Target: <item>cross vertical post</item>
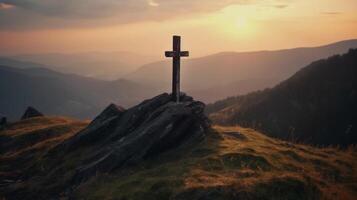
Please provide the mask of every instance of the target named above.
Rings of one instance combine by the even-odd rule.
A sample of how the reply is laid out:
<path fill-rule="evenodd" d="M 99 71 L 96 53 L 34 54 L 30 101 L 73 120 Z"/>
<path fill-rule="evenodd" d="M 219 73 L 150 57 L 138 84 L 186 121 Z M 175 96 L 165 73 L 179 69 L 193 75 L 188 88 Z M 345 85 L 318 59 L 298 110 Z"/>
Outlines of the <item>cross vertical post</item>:
<path fill-rule="evenodd" d="M 179 102 L 180 90 L 180 56 L 177 56 L 177 55 L 173 57 L 173 68 L 172 89 L 173 99 L 177 101 L 175 102 Z M 180 52 L 181 50 L 181 38 L 178 36 L 173 36 L 173 51 L 176 52 Z"/>
<path fill-rule="evenodd" d="M 174 101 L 178 103 L 180 99 L 180 63 L 181 57 L 187 57 L 189 56 L 189 52 L 187 51 L 181 51 L 181 37 L 179 36 L 173 36 L 173 51 L 166 51 L 165 54 L 166 57 L 172 57 L 173 59 L 173 70 L 172 77 L 173 75 L 172 82 L 172 97 Z"/>

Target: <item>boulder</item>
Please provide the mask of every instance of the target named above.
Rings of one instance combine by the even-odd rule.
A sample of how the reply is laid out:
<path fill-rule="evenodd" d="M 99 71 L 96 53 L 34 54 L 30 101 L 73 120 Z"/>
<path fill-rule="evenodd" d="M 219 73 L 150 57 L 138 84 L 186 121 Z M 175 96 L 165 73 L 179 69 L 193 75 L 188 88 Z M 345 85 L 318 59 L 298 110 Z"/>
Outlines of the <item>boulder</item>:
<path fill-rule="evenodd" d="M 7 124 L 7 118 L 4 116 L 0 114 L 0 128 L 5 127 Z"/>
<path fill-rule="evenodd" d="M 182 145 L 195 143 L 201 141 L 204 137 L 210 125 L 208 118 L 204 114 L 204 104 L 182 94 L 180 103 L 176 103 L 172 101 L 171 95 L 165 93 L 145 101 L 138 105 L 126 110 L 113 104 L 109 106 L 84 129 L 74 136 L 52 150 L 48 156 L 62 156 L 75 150 L 84 147 L 90 148 L 94 146 L 93 151 L 89 151 L 82 159 L 83 161 L 77 169 L 72 181 L 73 184 L 79 183 L 85 180 L 99 172 L 105 173 L 128 166 L 137 164 L 139 162 L 172 150 Z"/>
<path fill-rule="evenodd" d="M 104 123 L 107 120 L 111 118 L 119 115 L 125 111 L 126 110 L 122 107 L 114 104 L 111 104 L 103 110 L 90 124 L 89 126 L 97 126 Z"/>
<path fill-rule="evenodd" d="M 31 118 L 36 117 L 44 116 L 43 114 L 34 108 L 30 106 L 30 107 L 27 108 L 21 119 L 22 120 Z"/>

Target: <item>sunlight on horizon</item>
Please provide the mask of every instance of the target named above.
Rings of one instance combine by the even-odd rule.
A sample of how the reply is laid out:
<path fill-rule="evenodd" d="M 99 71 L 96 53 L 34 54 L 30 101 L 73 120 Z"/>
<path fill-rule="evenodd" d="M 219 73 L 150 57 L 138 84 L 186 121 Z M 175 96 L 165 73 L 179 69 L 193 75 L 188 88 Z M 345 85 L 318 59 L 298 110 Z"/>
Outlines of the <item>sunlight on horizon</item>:
<path fill-rule="evenodd" d="M 342 40 L 357 38 L 357 14 L 353 11 L 357 10 L 357 1 L 347 0 L 343 4 L 339 1 L 335 0 L 297 1 L 283 1 L 270 0 L 266 1 L 257 1 L 253 3 L 229 5 L 215 11 L 191 13 L 174 17 L 158 17 L 154 20 L 146 20 L 127 23 L 117 23 L 114 19 L 96 18 L 91 21 L 83 21 L 80 26 L 70 26 L 62 28 L 46 28 L 19 30 L 13 29 L 0 29 L 0 54 L 63 52 L 68 53 L 90 51 L 128 51 L 146 54 L 153 54 L 162 56 L 162 52 L 171 46 L 170 39 L 173 34 L 180 34 L 184 39 L 183 46 L 190 49 L 194 57 L 225 51 L 242 51 L 269 50 L 309 46 L 317 46 L 331 43 Z M 150 11 L 155 17 L 155 10 L 165 6 L 161 1 L 147 0 Z M 6 9 L 7 13 L 17 9 Z"/>

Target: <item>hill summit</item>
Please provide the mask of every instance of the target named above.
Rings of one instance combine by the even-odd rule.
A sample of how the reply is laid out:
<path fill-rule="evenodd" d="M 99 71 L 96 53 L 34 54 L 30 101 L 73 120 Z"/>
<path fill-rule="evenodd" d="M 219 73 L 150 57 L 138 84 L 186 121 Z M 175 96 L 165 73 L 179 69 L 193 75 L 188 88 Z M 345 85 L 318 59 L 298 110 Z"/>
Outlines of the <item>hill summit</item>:
<path fill-rule="evenodd" d="M 210 126 L 208 119 L 204 114 L 204 104 L 194 100 L 181 92 L 180 103 L 173 102 L 171 95 L 164 93 L 127 110 L 117 105 L 111 104 L 86 127 L 77 133 L 54 146 L 50 148 L 44 156 L 45 160 L 40 166 L 33 160 L 28 160 L 31 164 L 18 174 L 15 179 L 19 179 L 23 180 L 23 176 L 38 176 L 43 177 L 44 182 L 40 183 L 46 185 L 47 180 L 54 180 L 63 179 L 57 187 L 62 189 L 78 185 L 83 182 L 99 173 L 109 173 L 115 170 L 138 164 L 140 162 L 176 148 L 180 146 L 194 144 L 204 139 L 207 130 Z M 6 134 L 2 135 L 1 142 L 2 147 L 1 151 L 5 153 L 9 151 L 15 150 L 29 143 L 35 143 L 42 138 L 42 139 L 54 137 L 56 131 L 40 132 L 34 131 L 31 135 L 27 135 L 22 137 L 12 137 Z M 70 157 L 76 155 L 74 168 L 68 169 L 66 162 L 66 158 Z M 43 115 L 32 116 L 35 110 L 32 108 L 28 108 L 23 119 L 38 117 Z M 14 168 L 19 163 L 15 162 Z M 55 190 L 54 193 L 59 192 Z"/>
<path fill-rule="evenodd" d="M 183 200 L 222 199 L 228 200 L 239 199 L 289 199 L 293 200 L 310 199 L 353 199 L 356 195 L 356 172 L 357 162 L 355 149 L 340 150 L 335 148 L 319 148 L 277 140 L 261 134 L 251 129 L 236 127 L 212 127 L 203 113 L 204 104 L 182 94 L 180 104 L 171 101 L 171 95 L 161 94 L 134 107 L 127 109 L 111 104 L 91 122 L 82 121 L 61 117 L 40 116 L 22 120 L 9 124 L 0 134 L 0 199 L 89 199 L 150 200 L 163 199 Z"/>
<path fill-rule="evenodd" d="M 50 153 L 51 157 L 61 157 L 80 148 L 87 146 L 100 146 L 100 148 L 94 148 L 86 153 L 84 161 L 77 169 L 73 181 L 78 182 L 89 177 L 94 175 L 98 172 L 108 172 L 128 165 L 132 165 L 147 158 L 152 157 L 181 145 L 196 141 L 202 140 L 209 125 L 208 120 L 203 113 L 204 107 L 203 103 L 194 101 L 191 97 L 182 95 L 180 103 L 171 102 L 172 98 L 169 94 L 165 93 L 144 102 L 128 110 L 122 108 L 112 104 L 107 108 L 84 129 L 72 138 L 66 141 L 54 149 Z"/>
<path fill-rule="evenodd" d="M 156 156 L 149 157 L 134 165 L 123 166 L 104 173 L 100 172 L 76 182 L 71 182 L 79 167 L 82 163 L 91 162 L 85 159 L 96 149 L 106 148 L 93 141 L 66 153 L 59 157 L 47 152 L 58 148 L 78 135 L 78 131 L 89 126 L 87 122 L 61 117 L 47 117 L 29 118 L 12 124 L 4 131 L 0 132 L 1 149 L 0 160 L 0 198 L 7 199 L 97 199 L 142 200 L 171 199 L 176 200 L 223 199 L 227 200 L 244 199 L 250 200 L 259 199 L 288 199 L 292 200 L 329 199 L 339 199 L 354 200 L 356 196 L 357 160 L 356 149 L 341 150 L 334 148 L 317 148 L 311 146 L 291 143 L 271 138 L 253 130 L 239 127 L 214 127 L 206 131 L 202 141 L 198 143 L 184 144 L 161 153 Z M 115 106 L 111 106 L 109 110 L 116 112 Z M 146 148 L 145 145 L 136 148 Z"/>
<path fill-rule="evenodd" d="M 43 116 L 43 114 L 34 108 L 30 106 L 30 107 L 27 108 L 25 112 L 21 118 L 22 119 L 26 119 L 36 117 Z"/>

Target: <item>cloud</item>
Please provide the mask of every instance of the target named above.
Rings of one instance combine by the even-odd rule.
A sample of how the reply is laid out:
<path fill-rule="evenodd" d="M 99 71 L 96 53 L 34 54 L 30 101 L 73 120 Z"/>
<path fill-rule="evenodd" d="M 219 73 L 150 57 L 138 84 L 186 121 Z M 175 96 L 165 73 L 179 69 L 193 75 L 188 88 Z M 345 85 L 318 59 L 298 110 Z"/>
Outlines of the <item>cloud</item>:
<path fill-rule="evenodd" d="M 274 8 L 283 9 L 288 7 L 288 5 L 284 5 L 282 4 L 280 5 L 273 5 Z"/>
<path fill-rule="evenodd" d="M 148 5 L 151 6 L 155 7 L 159 6 L 159 4 L 153 0 L 148 0 Z"/>
<path fill-rule="evenodd" d="M 322 14 L 327 15 L 339 15 L 343 13 L 341 12 L 322 12 Z"/>
<path fill-rule="evenodd" d="M 0 10 L 5 10 L 10 9 L 14 7 L 15 6 L 10 4 L 4 3 L 0 3 Z"/>
<path fill-rule="evenodd" d="M 216 11 L 233 4 L 247 4 L 252 3 L 257 0 L 0 0 L 0 5 L 10 5 L 14 7 L 9 11 L 4 12 L 0 9 L 0 30 L 17 29 L 25 29 L 58 28 L 86 26 L 92 26 L 103 25 L 113 23 L 118 24 L 144 21 L 169 19 L 180 16 L 188 16 L 194 14 Z"/>

